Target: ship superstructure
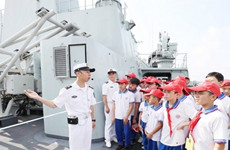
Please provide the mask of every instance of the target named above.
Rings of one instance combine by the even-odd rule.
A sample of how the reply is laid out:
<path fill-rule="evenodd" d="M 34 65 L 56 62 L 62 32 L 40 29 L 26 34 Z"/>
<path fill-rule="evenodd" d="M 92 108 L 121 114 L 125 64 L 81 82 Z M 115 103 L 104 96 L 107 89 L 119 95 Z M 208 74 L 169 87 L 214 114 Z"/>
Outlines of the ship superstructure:
<path fill-rule="evenodd" d="M 177 56 L 175 43 L 169 43 L 169 38 L 166 32 L 160 36 L 160 40 L 157 51 L 152 53 L 149 60 L 149 64 L 143 64 L 137 55 L 136 46 L 137 43 L 131 31 L 135 25 L 134 21 L 127 21 L 121 3 L 116 0 L 100 0 L 94 3 L 92 8 L 85 7 L 82 11 L 77 0 L 40 0 L 38 1 L 24 0 L 17 1 L 13 0 L 7 0 L 4 12 L 4 22 L 2 30 L 2 41 L 0 45 L 0 58 L 1 62 L 0 67 L 1 75 L 0 77 L 2 97 L 2 102 L 7 101 L 7 106 L 0 110 L 0 114 L 5 117 L 9 115 L 9 111 L 14 101 L 21 100 L 28 100 L 23 94 L 23 90 L 29 88 L 39 93 L 44 97 L 48 99 L 54 99 L 58 94 L 61 88 L 67 86 L 76 80 L 72 67 L 78 63 L 85 62 L 96 69 L 96 73 L 92 73 L 91 79 L 88 84 L 94 87 L 97 101 L 95 108 L 95 116 L 97 120 L 97 126 L 93 133 L 93 140 L 103 139 L 104 135 L 104 106 L 102 102 L 101 87 L 103 83 L 107 80 L 107 69 L 112 67 L 117 69 L 118 73 L 118 77 L 122 77 L 126 74 L 132 72 L 136 73 L 138 77 L 147 76 L 153 76 L 170 80 L 178 75 L 188 76 L 187 66 L 177 66 L 175 62 Z M 67 116 L 66 112 L 65 113 L 44 119 L 44 126 L 46 135 L 58 137 L 68 137 Z M 43 106 L 43 110 L 44 116 L 47 116 L 65 111 L 65 109 L 53 109 Z"/>

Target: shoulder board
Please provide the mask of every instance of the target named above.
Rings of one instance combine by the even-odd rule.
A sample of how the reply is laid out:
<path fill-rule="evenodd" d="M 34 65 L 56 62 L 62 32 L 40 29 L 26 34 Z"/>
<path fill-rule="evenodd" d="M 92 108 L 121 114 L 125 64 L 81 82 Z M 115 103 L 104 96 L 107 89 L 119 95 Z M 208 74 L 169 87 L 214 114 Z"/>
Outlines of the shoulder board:
<path fill-rule="evenodd" d="M 89 86 L 89 88 L 94 89 L 93 87 Z"/>
<path fill-rule="evenodd" d="M 110 82 L 107 82 L 109 81 L 105 82 L 107 84 Z"/>
<path fill-rule="evenodd" d="M 68 89 L 67 90 L 73 87 L 70 85 L 64 88 Z"/>

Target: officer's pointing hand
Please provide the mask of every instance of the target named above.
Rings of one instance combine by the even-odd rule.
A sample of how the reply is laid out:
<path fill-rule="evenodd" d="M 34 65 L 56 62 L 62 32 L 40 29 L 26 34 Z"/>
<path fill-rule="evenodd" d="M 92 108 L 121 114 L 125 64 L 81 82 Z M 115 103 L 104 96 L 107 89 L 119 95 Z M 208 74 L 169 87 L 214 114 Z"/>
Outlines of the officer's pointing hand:
<path fill-rule="evenodd" d="M 24 90 L 25 95 L 32 99 L 37 99 L 39 97 L 37 93 L 29 89 L 28 90 Z"/>

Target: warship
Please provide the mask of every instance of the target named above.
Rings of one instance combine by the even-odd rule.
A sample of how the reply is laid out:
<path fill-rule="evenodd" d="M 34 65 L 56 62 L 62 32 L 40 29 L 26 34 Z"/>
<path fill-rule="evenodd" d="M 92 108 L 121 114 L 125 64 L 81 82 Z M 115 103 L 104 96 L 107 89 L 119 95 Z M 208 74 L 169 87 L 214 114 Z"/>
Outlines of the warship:
<path fill-rule="evenodd" d="M 137 53 L 137 42 L 131 30 L 136 26 L 135 21 L 126 19 L 125 9 L 119 0 L 99 0 L 95 2 L 92 0 L 92 5 L 88 6 L 80 7 L 78 0 L 38 0 L 34 1 L 28 0 L 22 0 L 18 1 L 10 0 L 5 1 L 5 8 L 1 13 L 0 64 L 0 88 L 1 92 L 0 119 L 0 138 L 1 140 L 0 149 L 68 149 L 68 129 L 66 119 L 67 115 L 64 108 L 58 109 L 51 109 L 33 100 L 27 98 L 24 94 L 24 89 L 30 89 L 35 91 L 47 99 L 54 99 L 61 88 L 67 86 L 75 80 L 75 76 L 72 68 L 78 63 L 86 62 L 91 66 L 96 68 L 96 72 L 91 75 L 91 79 L 88 84 L 94 88 L 97 101 L 95 108 L 95 116 L 97 124 L 92 136 L 93 144 L 92 149 L 107 149 L 103 147 L 104 131 L 104 108 L 101 91 L 102 84 L 107 80 L 107 76 L 106 72 L 109 67 L 116 68 L 118 73 L 118 79 L 133 71 L 140 78 L 144 76 L 154 76 L 160 79 L 169 80 L 179 75 L 188 76 L 187 61 L 187 55 L 184 53 L 177 53 L 177 43 L 170 43 L 170 38 L 167 32 L 159 33 L 159 41 L 157 44 L 157 49 L 149 55 L 147 63 L 141 59 L 141 52 Z"/>

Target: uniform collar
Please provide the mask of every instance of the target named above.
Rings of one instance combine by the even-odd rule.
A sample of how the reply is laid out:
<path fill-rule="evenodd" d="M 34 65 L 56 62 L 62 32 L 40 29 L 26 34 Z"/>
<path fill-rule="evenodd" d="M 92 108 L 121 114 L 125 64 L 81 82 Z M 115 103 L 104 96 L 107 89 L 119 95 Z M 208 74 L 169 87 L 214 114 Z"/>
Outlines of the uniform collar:
<path fill-rule="evenodd" d="M 202 111 L 204 114 L 208 114 L 217 110 L 218 110 L 218 109 L 217 105 L 214 105 L 214 106 Z"/>
<path fill-rule="evenodd" d="M 223 92 L 222 92 L 220 96 L 217 98 L 220 100 L 224 99 L 226 96 Z"/>
<path fill-rule="evenodd" d="M 109 79 L 108 82 L 109 83 L 115 83 L 117 82 L 113 82 L 113 81 Z"/>
<path fill-rule="evenodd" d="M 133 91 L 128 90 L 131 91 L 129 92 L 136 93 L 137 92 L 137 88 Z"/>
<path fill-rule="evenodd" d="M 128 91 L 128 89 L 127 89 L 122 93 L 127 93 Z M 119 90 L 119 94 L 122 94 L 121 90 Z"/>
<path fill-rule="evenodd" d="M 186 95 L 182 96 L 182 97 L 178 99 L 181 103 L 182 102 L 188 97 Z"/>
<path fill-rule="evenodd" d="M 180 103 L 181 102 L 177 99 L 175 103 L 174 103 L 172 107 L 173 109 L 177 108 L 177 107 Z M 167 101 L 165 105 L 166 105 L 166 108 L 169 108 L 169 101 Z"/>
<path fill-rule="evenodd" d="M 144 106 L 147 107 L 148 105 L 148 104 L 145 100 L 144 102 Z"/>
<path fill-rule="evenodd" d="M 162 106 L 162 104 L 161 104 L 156 107 L 153 106 L 153 108 L 152 106 L 153 110 L 158 111 Z"/>
<path fill-rule="evenodd" d="M 72 87 L 77 89 L 86 90 L 88 88 L 85 88 L 89 86 L 87 85 L 86 83 L 84 88 L 79 87 L 79 86 L 76 82 L 76 80 L 72 85 Z"/>

